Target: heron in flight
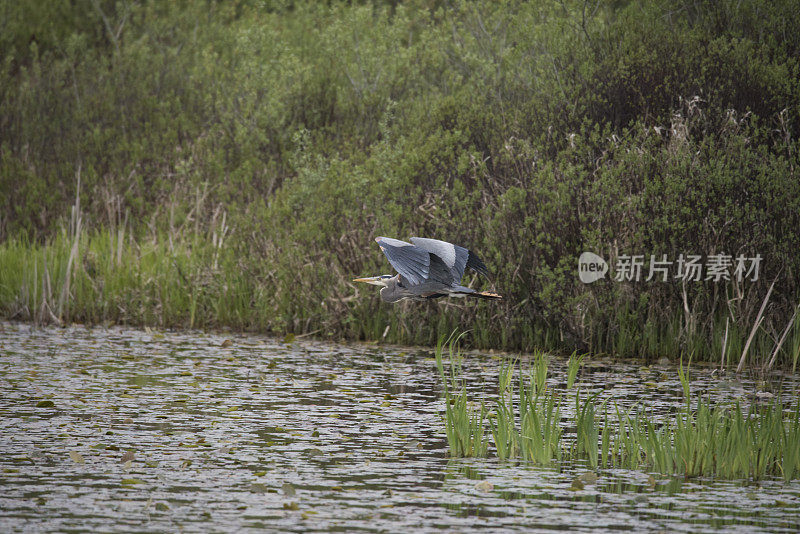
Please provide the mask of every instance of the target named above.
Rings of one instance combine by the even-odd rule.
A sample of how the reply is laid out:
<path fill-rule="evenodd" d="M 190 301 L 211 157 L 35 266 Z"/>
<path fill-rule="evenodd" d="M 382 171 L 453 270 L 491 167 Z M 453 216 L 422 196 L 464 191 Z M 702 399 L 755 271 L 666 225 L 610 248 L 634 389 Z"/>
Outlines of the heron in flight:
<path fill-rule="evenodd" d="M 491 292 L 479 291 L 460 285 L 461 279 L 467 267 L 488 278 L 488 269 L 475 253 L 463 247 L 435 239 L 414 237 L 410 238 L 411 243 L 386 237 L 376 237 L 376 241 L 398 274 L 394 275 L 383 275 L 367 278 L 355 278 L 353 282 L 362 282 L 383 287 L 379 292 L 383 301 L 391 303 L 404 299 L 423 300 L 434 299 L 448 296 L 500 300 L 500 295 Z"/>

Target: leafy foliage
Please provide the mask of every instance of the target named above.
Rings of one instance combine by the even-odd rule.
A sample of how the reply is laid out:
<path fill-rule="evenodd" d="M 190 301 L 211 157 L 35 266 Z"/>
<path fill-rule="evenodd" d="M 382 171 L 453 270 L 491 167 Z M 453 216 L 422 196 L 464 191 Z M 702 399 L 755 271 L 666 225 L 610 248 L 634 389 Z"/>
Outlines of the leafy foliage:
<path fill-rule="evenodd" d="M 778 280 L 752 352 L 766 359 L 800 298 L 798 136 L 800 129 L 800 22 L 793 2 L 728 1 L 716 2 L 421 2 L 351 5 L 308 2 L 221 2 L 143 3 L 84 0 L 42 10 L 42 2 L 1 2 L 0 73 L 0 235 L 7 259 L 22 242 L 40 255 L 56 249 L 79 189 L 88 240 L 122 229 L 129 249 L 221 250 L 211 240 L 224 220 L 228 230 L 216 268 L 197 266 L 224 278 L 246 278 L 234 311 L 221 303 L 190 313 L 188 324 L 237 326 L 279 332 L 316 332 L 337 337 L 380 338 L 409 343 L 431 343 L 455 326 L 475 328 L 474 344 L 508 348 L 613 351 L 623 355 L 694 353 L 695 358 L 737 357 L 771 281 Z M 374 235 L 439 237 L 474 248 L 495 271 L 494 284 L 506 297 L 504 304 L 471 307 L 402 305 L 389 311 L 348 284 L 352 277 L 388 269 L 371 245 Z M 579 283 L 576 274 L 577 257 L 588 249 L 613 261 L 622 254 L 760 254 L 765 260 L 758 282 Z M 117 320 L 138 321 L 135 301 L 105 306 Z M 800 339 L 795 330 L 780 350 L 782 362 L 796 361 Z M 21 286 L 7 285 L 1 305 L 11 315 Z M 73 292 L 72 318 L 95 316 Z M 183 311 L 162 321 L 180 325 L 188 319 Z M 194 291 L 188 277 L 180 295 Z M 108 284 L 95 273 L 92 284 Z"/>

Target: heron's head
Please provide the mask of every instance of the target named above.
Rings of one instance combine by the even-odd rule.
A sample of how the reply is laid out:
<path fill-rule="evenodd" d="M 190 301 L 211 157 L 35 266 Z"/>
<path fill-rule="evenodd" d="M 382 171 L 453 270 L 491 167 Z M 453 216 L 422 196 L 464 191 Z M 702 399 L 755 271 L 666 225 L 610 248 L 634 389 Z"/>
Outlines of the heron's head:
<path fill-rule="evenodd" d="M 388 281 L 395 277 L 388 275 L 380 275 L 375 277 L 363 278 L 357 278 L 352 281 L 357 282 L 361 282 L 370 284 L 382 287 L 388 287 Z"/>

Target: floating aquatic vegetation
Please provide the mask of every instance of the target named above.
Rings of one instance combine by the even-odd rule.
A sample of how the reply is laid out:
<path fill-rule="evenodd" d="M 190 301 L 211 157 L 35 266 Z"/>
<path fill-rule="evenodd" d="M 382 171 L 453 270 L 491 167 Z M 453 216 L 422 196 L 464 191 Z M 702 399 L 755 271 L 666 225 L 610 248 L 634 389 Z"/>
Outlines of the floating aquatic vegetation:
<path fill-rule="evenodd" d="M 498 373 L 498 391 L 492 412 L 482 402 L 479 409 L 469 400 L 460 373 L 461 367 L 456 338 L 449 341 L 450 373 L 445 375 L 442 361 L 443 343 L 437 345 L 436 356 L 437 367 L 445 385 L 445 421 L 451 456 L 488 456 L 490 439 L 498 460 L 517 458 L 539 465 L 547 464 L 554 460 L 583 461 L 593 469 L 616 467 L 630 469 L 645 469 L 665 474 L 680 474 L 687 477 L 710 476 L 759 480 L 768 477 L 780 477 L 790 480 L 800 477 L 800 401 L 787 410 L 777 396 L 768 404 L 753 404 L 744 409 L 739 402 L 732 404 L 713 403 L 699 395 L 693 400 L 688 369 L 680 365 L 678 372 L 686 405 L 664 419 L 655 417 L 639 405 L 624 412 L 614 403 L 614 411 L 609 410 L 608 401 L 600 402 L 597 393 L 584 396 L 580 389 L 570 391 L 584 358 L 573 355 L 569 360 L 567 374 L 567 391 L 547 390 L 547 357 L 540 353 L 536 354 L 527 372 L 519 371 L 518 387 L 513 388 L 516 361 L 502 361 Z M 575 405 L 567 423 L 576 429 L 574 435 L 565 436 L 562 426 L 562 406 L 571 399 Z"/>

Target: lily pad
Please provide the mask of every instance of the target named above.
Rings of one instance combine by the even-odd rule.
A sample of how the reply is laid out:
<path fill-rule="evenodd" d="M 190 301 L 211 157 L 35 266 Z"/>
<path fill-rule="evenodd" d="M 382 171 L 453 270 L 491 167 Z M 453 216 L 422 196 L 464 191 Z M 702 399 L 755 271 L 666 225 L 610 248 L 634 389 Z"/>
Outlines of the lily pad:
<path fill-rule="evenodd" d="M 491 482 L 484 480 L 475 484 L 475 488 L 480 491 L 485 493 L 493 490 L 494 486 Z"/>

